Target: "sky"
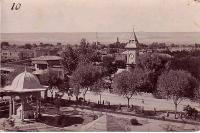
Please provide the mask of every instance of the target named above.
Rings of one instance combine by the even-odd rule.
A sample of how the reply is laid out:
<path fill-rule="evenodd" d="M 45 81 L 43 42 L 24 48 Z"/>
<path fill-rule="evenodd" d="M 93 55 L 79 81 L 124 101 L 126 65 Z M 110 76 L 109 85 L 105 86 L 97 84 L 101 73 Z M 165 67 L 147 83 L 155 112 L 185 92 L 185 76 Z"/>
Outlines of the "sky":
<path fill-rule="evenodd" d="M 132 31 L 133 25 L 136 31 L 151 32 L 200 32 L 200 3 L 195 2 L 192 0 L 0 0 L 1 10 L 1 26 L 0 31 L 4 33 L 45 32 L 128 32 Z M 21 3 L 21 6 L 19 10 L 11 10 L 12 4 L 14 3 Z"/>

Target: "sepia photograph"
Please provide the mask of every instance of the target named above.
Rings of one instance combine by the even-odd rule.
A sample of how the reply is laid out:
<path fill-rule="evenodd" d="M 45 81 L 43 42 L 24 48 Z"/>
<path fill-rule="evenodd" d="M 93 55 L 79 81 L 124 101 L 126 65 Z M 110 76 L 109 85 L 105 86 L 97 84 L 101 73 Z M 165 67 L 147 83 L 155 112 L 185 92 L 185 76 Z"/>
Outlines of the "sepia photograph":
<path fill-rule="evenodd" d="M 200 131 L 200 0 L 0 0 L 0 41 L 1 45 L 0 54 L 0 78 L 0 132 L 195 132 Z"/>

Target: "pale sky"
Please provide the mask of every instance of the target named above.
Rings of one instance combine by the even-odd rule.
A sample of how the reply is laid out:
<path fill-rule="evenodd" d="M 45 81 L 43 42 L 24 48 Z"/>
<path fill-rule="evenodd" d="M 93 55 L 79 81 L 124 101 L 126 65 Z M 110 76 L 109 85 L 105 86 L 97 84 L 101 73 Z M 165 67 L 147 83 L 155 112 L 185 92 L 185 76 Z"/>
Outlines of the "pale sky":
<path fill-rule="evenodd" d="M 130 32 L 134 24 L 134 26 L 136 31 L 153 32 L 200 32 L 200 3 L 195 2 L 192 0 L 0 0 L 2 8 L 1 13 L 1 31 L 4 32 L 18 33 L 19 32 Z M 17 11 L 10 10 L 13 2 L 22 4 L 21 8 Z"/>

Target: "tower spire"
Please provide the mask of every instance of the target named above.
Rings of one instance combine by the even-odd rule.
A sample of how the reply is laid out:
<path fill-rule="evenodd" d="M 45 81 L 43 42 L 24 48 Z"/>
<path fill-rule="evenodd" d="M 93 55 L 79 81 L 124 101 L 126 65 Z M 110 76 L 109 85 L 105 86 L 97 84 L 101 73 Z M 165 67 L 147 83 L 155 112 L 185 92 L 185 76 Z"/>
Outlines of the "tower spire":
<path fill-rule="evenodd" d="M 98 45 L 98 33 L 96 31 L 96 45 Z"/>
<path fill-rule="evenodd" d="M 136 35 L 134 31 L 134 39 L 136 43 L 139 43 Z"/>
<path fill-rule="evenodd" d="M 131 34 L 129 42 L 134 42 L 139 43 L 137 37 L 135 33 L 134 27 L 133 25 L 133 30 Z"/>

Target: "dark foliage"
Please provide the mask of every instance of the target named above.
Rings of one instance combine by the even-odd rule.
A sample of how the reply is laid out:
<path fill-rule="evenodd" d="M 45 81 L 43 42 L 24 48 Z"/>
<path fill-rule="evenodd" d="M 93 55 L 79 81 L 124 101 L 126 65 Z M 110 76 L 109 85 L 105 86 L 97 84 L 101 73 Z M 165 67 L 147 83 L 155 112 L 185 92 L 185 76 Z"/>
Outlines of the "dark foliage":
<path fill-rule="evenodd" d="M 167 69 L 178 70 L 184 70 L 189 72 L 196 78 L 200 80 L 200 56 L 198 57 L 189 56 L 185 57 L 179 58 L 174 58 L 170 61 L 169 61 L 167 65 Z"/>
<path fill-rule="evenodd" d="M 7 80 L 8 80 L 6 75 L 2 74 L 1 75 L 1 82 L 0 86 L 2 87 L 6 86 L 7 82 Z"/>
<path fill-rule="evenodd" d="M 139 123 L 137 119 L 134 118 L 130 120 L 131 124 L 134 125 L 143 125 Z"/>
<path fill-rule="evenodd" d="M 184 107 L 183 111 L 186 113 L 187 118 L 194 119 L 196 119 L 198 115 L 198 109 L 197 111 L 194 107 L 193 109 L 190 105 L 186 105 L 188 106 Z"/>
<path fill-rule="evenodd" d="M 78 64 L 78 55 L 76 51 L 77 50 L 75 50 L 69 45 L 68 45 L 66 50 L 63 52 L 62 56 L 63 60 L 62 61 L 63 67 L 64 65 L 65 74 L 71 74 L 76 68 Z"/>

